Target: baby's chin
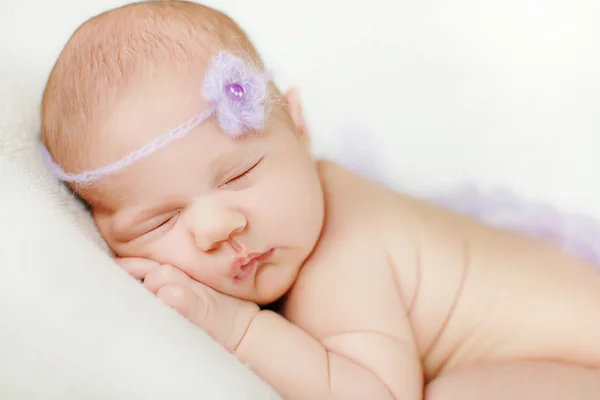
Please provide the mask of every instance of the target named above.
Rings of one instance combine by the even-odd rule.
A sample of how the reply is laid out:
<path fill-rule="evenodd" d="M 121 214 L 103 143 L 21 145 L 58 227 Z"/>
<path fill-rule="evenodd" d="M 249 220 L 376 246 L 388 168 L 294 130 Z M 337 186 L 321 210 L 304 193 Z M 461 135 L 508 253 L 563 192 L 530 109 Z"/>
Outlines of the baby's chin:
<path fill-rule="evenodd" d="M 274 266 L 269 270 L 265 270 L 257 279 L 255 293 L 253 299 L 249 299 L 260 306 L 264 306 L 278 302 L 290 291 L 297 279 L 300 268 L 296 268 L 292 270 Z"/>
<path fill-rule="evenodd" d="M 291 284 L 283 285 L 279 285 L 271 287 L 267 290 L 257 291 L 256 296 L 252 299 L 248 299 L 260 306 L 266 306 L 270 304 L 278 302 L 285 297 L 285 296 L 290 290 L 293 285 L 293 281 Z"/>
<path fill-rule="evenodd" d="M 282 301 L 282 300 L 289 291 L 290 290 L 284 290 L 275 294 L 258 296 L 257 298 L 251 300 L 261 307 L 265 306 Z"/>

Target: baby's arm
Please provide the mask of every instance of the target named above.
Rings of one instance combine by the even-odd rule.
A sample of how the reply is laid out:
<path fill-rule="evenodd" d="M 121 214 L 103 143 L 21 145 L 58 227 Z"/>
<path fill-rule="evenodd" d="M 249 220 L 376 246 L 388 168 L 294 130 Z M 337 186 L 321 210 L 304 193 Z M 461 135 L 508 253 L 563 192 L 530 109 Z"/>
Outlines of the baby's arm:
<path fill-rule="evenodd" d="M 345 400 L 358 399 L 388 399 L 417 400 L 422 398 L 422 378 L 419 360 L 410 338 L 405 342 L 374 332 L 348 332 L 331 337 L 321 343 L 302 330 L 279 315 L 269 311 L 261 311 L 254 318 L 236 352 L 237 357 L 252 369 L 286 399 L 341 399 Z"/>
<path fill-rule="evenodd" d="M 420 365 L 408 319 L 404 313 L 394 316 L 402 320 L 400 324 L 394 324 L 393 335 L 372 330 L 350 329 L 319 341 L 278 314 L 268 311 L 259 311 L 256 305 L 221 294 L 193 280 L 176 268 L 147 260 L 131 259 L 120 261 L 121 266 L 135 277 L 142 280 L 145 287 L 192 322 L 203 329 L 246 364 L 258 375 L 288 400 L 365 399 L 387 399 L 418 400 L 422 398 L 423 381 Z"/>

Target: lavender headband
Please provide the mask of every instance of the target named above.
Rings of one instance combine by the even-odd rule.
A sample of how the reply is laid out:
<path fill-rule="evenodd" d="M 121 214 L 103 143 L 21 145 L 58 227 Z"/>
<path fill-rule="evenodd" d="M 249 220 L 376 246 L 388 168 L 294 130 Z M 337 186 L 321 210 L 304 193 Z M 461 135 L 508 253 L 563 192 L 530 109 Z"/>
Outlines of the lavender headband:
<path fill-rule="evenodd" d="M 172 130 L 124 157 L 118 161 L 100 168 L 75 174 L 64 171 L 59 165 L 55 163 L 45 146 L 41 146 L 46 162 L 55 176 L 62 181 L 80 184 L 88 184 L 105 176 L 113 174 L 148 156 L 172 142 L 185 136 L 194 128 L 212 116 L 216 118 L 218 124 L 224 132 L 235 138 L 242 136 L 246 131 L 251 130 L 259 131 L 264 129 L 266 115 L 265 104 L 267 97 L 267 84 L 269 77 L 264 73 L 259 73 L 251 69 L 240 59 L 225 51 L 221 51 L 215 58 L 205 77 L 203 88 L 203 97 L 210 105 L 208 109 Z"/>

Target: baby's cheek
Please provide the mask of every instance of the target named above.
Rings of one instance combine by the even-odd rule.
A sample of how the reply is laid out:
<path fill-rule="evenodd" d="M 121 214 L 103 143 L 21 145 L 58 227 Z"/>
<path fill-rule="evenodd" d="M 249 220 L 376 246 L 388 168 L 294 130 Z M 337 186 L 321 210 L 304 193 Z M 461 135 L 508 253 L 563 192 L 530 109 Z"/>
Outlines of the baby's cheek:
<path fill-rule="evenodd" d="M 295 219 L 300 218 L 306 214 L 306 208 L 310 207 L 311 200 L 313 190 L 306 184 L 304 174 L 285 175 L 282 173 L 277 173 L 271 180 L 260 187 L 260 193 L 256 194 L 254 199 L 263 216 L 267 215 L 280 220 L 278 222 L 284 222 L 279 218 L 291 218 Z"/>
<path fill-rule="evenodd" d="M 320 229 L 322 222 L 323 209 L 322 196 L 315 186 L 309 181 L 299 181 L 289 188 L 282 195 L 281 201 L 278 205 L 278 217 L 279 221 L 285 221 L 284 225 L 289 231 L 288 233 L 296 237 L 301 236 L 310 241 L 309 237 L 317 233 Z"/>
<path fill-rule="evenodd" d="M 151 254 L 153 259 L 163 264 L 170 264 L 188 273 L 186 270 L 191 270 L 207 261 L 202 259 L 207 256 L 199 250 L 191 238 L 191 235 L 182 226 L 175 226 L 172 230 L 159 239 L 148 245 L 148 250 Z"/>
<path fill-rule="evenodd" d="M 289 267 L 299 267 L 303 261 L 312 250 L 319 236 L 323 221 L 322 217 L 323 213 L 321 197 L 314 195 L 314 191 L 301 181 L 292 185 L 273 188 L 269 193 L 268 202 L 263 200 L 258 203 L 256 220 L 249 221 L 251 236 L 257 236 L 258 240 L 265 244 L 286 251 L 278 253 L 282 258 L 277 260 L 278 264 L 282 263 Z M 284 278 L 279 276 L 271 277 L 268 273 L 265 277 L 273 278 L 277 281 Z M 286 270 L 284 275 L 288 278 Z M 278 269 L 279 273 L 284 272 Z"/>

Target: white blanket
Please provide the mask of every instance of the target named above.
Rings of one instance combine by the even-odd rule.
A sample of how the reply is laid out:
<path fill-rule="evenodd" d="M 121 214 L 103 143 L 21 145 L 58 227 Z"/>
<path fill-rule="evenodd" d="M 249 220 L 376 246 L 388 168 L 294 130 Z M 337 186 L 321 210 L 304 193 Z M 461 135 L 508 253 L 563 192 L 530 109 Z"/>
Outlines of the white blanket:
<path fill-rule="evenodd" d="M 482 184 L 508 186 L 530 197 L 546 200 L 562 207 L 600 216 L 600 188 L 595 182 L 600 165 L 600 101 L 600 1 L 551 2 L 544 0 L 465 1 L 394 2 L 378 0 L 368 2 L 267 0 L 215 0 L 205 2 L 229 12 L 251 34 L 283 89 L 293 84 L 300 87 L 317 154 L 333 157 L 377 173 L 390 184 L 420 193 L 466 181 Z M 0 331 L 0 399 L 268 399 L 274 396 L 271 390 L 210 339 L 151 296 L 112 263 L 87 213 L 44 171 L 34 147 L 39 127 L 38 106 L 44 82 L 57 54 L 75 27 L 89 16 L 123 2 L 114 0 L 11 2 L 0 14 Z"/>
<path fill-rule="evenodd" d="M 240 363 L 202 332 L 162 304 L 115 265 L 110 258 L 82 234 L 74 224 L 67 222 L 33 176 L 15 167 L 4 157 L 0 157 L 0 180 L 3 186 L 0 201 L 0 225 L 2 229 L 0 272 L 0 399 L 99 399 L 275 399 L 275 395 Z"/>
<path fill-rule="evenodd" d="M 4 84 L 0 96 L 0 241 L 0 399 L 13 400 L 130 399 L 239 399 L 258 400 L 279 398 L 271 389 L 204 333 L 163 304 L 113 263 L 87 212 L 42 167 L 34 135 L 38 128 L 37 107 L 40 93 L 11 84 Z M 18 76 L 17 70 L 9 76 Z"/>

